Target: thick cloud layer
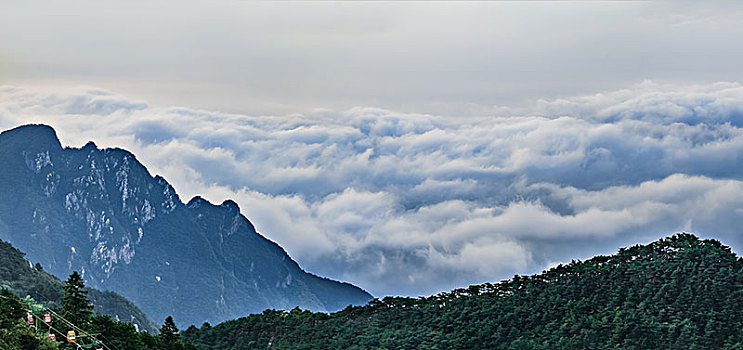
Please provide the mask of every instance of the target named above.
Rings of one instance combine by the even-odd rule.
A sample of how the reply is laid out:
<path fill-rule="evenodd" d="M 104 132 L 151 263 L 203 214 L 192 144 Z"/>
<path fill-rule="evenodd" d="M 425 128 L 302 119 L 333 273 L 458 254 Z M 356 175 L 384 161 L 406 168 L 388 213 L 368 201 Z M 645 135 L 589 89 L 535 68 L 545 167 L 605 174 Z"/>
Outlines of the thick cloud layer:
<path fill-rule="evenodd" d="M 281 116 L 247 116 L 152 105 L 95 89 L 43 91 L 12 87 L 0 88 L 0 129 L 39 121 L 55 127 L 64 145 L 81 146 L 91 138 L 100 146 L 129 148 L 152 172 L 165 176 L 186 200 L 198 194 L 217 203 L 232 197 L 263 234 L 281 244 L 306 270 L 357 284 L 375 294 L 429 294 L 472 283 L 498 280 L 519 273 L 532 273 L 559 262 L 610 252 L 623 245 L 648 241 L 683 230 L 721 239 L 739 251 L 743 244 L 737 219 L 743 214 L 743 87 L 733 82 L 683 87 L 645 82 L 624 90 L 535 103 L 526 107 L 493 107 L 493 117 L 460 119 L 365 108 Z"/>

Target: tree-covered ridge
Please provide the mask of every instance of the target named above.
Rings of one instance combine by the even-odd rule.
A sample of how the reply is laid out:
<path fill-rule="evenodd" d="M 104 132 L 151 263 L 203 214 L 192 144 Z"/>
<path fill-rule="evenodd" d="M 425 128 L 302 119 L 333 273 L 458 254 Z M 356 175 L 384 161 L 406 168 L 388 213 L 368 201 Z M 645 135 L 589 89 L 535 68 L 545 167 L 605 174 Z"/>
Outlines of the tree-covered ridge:
<path fill-rule="evenodd" d="M 184 340 L 206 349 L 536 349 L 743 349 L 743 261 L 717 240 L 701 240 L 690 234 L 679 234 L 650 244 L 625 248 L 611 256 L 599 256 L 583 262 L 575 261 L 532 276 L 517 276 L 501 283 L 476 285 L 429 297 L 417 298 L 390 297 L 373 301 L 363 307 L 350 307 L 333 314 L 313 313 L 296 309 L 289 312 L 271 310 L 214 326 L 191 327 L 183 333 Z"/>
<path fill-rule="evenodd" d="M 15 248 L 9 243 L 0 240 L 0 287 L 5 287 L 18 296 L 24 297 L 28 296 L 52 308 L 61 306 L 64 293 L 63 282 L 56 277 L 43 271 L 43 267 L 38 263 L 34 265 L 24 258 L 24 253 Z M 87 292 L 96 313 L 113 317 L 125 322 L 131 322 L 137 324 L 141 331 L 156 332 L 157 326 L 152 322 L 132 303 L 118 294 L 108 291 L 102 291 L 88 288 Z"/>

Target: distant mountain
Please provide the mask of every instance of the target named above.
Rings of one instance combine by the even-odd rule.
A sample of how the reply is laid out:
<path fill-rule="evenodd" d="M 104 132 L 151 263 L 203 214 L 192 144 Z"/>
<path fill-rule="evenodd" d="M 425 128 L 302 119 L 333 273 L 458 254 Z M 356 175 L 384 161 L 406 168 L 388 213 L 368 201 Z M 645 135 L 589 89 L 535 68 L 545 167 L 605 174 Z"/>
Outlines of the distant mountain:
<path fill-rule="evenodd" d="M 159 321 L 171 314 L 180 325 L 217 322 L 270 308 L 292 308 L 297 306 L 318 311 L 334 311 L 349 305 L 365 304 L 372 297 L 358 287 L 312 275 L 302 270 L 281 247 L 258 234 L 233 201 L 215 205 L 198 196 L 183 204 L 172 186 L 160 176 L 153 177 L 134 155 L 122 149 L 99 149 L 91 142 L 80 148 L 63 148 L 52 128 L 42 125 L 27 125 L 0 133 L 0 238 L 10 242 L 56 276 L 66 276 L 73 270 L 81 271 L 88 286 L 119 293 L 136 303 L 151 319 Z"/>
<path fill-rule="evenodd" d="M 533 276 L 520 276 L 495 284 L 476 285 L 426 298 L 391 298 L 377 299 L 362 307 L 351 307 L 332 315 L 296 310 L 290 312 L 270 311 L 214 326 L 192 327 L 183 333 L 183 339 L 203 349 L 492 349 L 514 350 L 635 349 L 707 349 L 724 350 L 743 349 L 743 261 L 717 240 L 701 240 L 691 234 L 680 234 L 651 244 L 622 249 L 613 256 L 599 256 L 584 262 L 573 262 Z"/>
<path fill-rule="evenodd" d="M 0 287 L 7 288 L 20 297 L 30 296 L 48 307 L 54 308 L 60 306 L 63 294 L 63 282 L 58 278 L 44 271 L 40 264 L 34 264 L 24 258 L 24 254 L 8 243 L 0 240 Z M 96 313 L 110 316 L 115 320 L 134 324 L 141 331 L 146 331 L 152 334 L 156 333 L 159 327 L 150 321 L 140 309 L 120 295 L 110 291 L 106 292 L 88 288 L 88 297 L 92 304 Z"/>

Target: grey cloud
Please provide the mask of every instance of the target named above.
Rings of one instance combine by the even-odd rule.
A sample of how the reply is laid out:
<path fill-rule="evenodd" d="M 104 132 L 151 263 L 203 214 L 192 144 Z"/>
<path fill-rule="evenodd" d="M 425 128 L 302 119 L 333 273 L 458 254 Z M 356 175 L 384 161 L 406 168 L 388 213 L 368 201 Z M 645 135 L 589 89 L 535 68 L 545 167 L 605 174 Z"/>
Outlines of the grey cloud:
<path fill-rule="evenodd" d="M 340 112 L 323 110 L 283 116 L 253 116 L 149 105 L 112 94 L 85 90 L 53 91 L 6 87 L 0 89 L 0 128 L 39 121 L 54 126 L 65 145 L 81 146 L 91 137 L 99 146 L 129 148 L 154 173 L 163 174 L 185 199 L 198 194 L 216 203 L 232 197 L 261 232 L 286 248 L 307 270 L 356 283 L 376 294 L 429 294 L 470 283 L 495 280 L 519 273 L 535 272 L 555 262 L 612 252 L 615 248 L 684 230 L 715 236 L 739 249 L 743 246 L 743 237 L 737 232 L 737 219 L 743 210 L 743 130 L 740 124 L 743 107 L 743 88 L 735 82 L 685 86 L 645 82 L 623 90 L 539 102 L 527 107 L 497 107 L 493 117 L 457 118 L 396 112 L 377 108 L 355 108 Z"/>

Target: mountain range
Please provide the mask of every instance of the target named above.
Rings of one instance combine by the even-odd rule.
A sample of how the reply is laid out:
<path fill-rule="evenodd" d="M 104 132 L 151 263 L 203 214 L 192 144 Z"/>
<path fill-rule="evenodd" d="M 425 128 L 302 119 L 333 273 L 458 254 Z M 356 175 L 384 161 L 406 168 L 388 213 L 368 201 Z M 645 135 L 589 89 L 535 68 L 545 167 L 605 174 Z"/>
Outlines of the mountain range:
<path fill-rule="evenodd" d="M 131 152 L 117 148 L 100 150 L 92 141 L 80 148 L 63 147 L 52 128 L 44 125 L 26 125 L 0 133 L 0 237 L 27 254 L 29 260 L 40 263 L 45 270 L 61 278 L 79 270 L 89 287 L 117 292 L 134 302 L 153 320 L 158 321 L 171 314 L 182 325 L 219 322 L 268 309 L 290 309 L 296 307 L 315 311 L 332 312 L 350 305 L 361 305 L 373 299 L 368 293 L 353 285 L 320 277 L 304 271 L 281 247 L 259 234 L 234 201 L 227 200 L 217 205 L 197 196 L 184 203 L 170 184 L 162 176 L 152 176 Z"/>

